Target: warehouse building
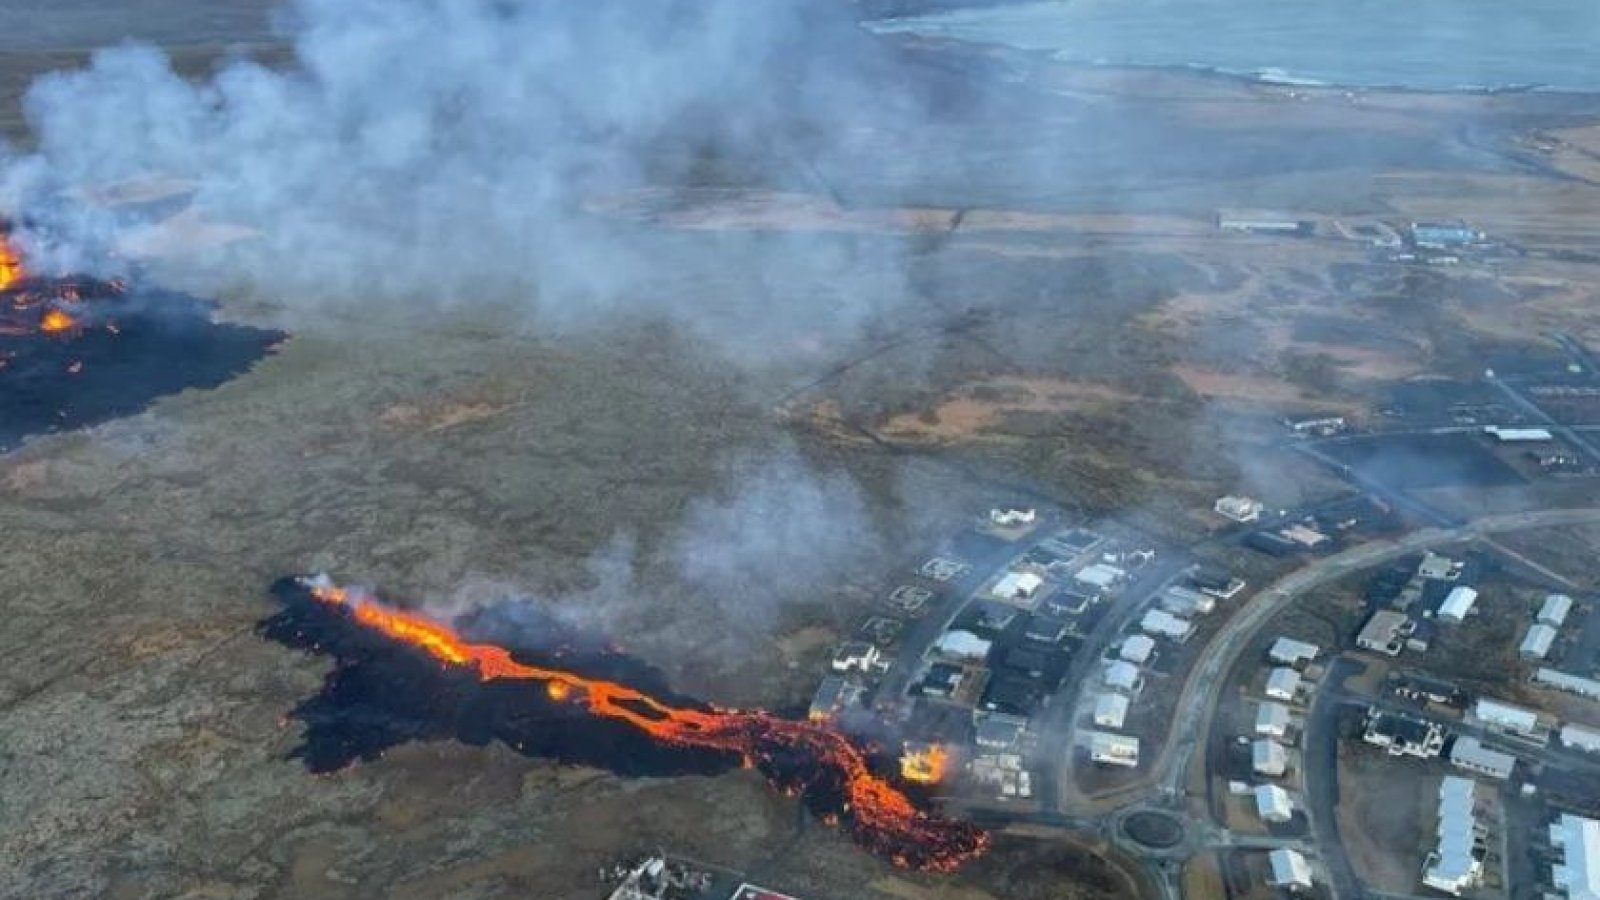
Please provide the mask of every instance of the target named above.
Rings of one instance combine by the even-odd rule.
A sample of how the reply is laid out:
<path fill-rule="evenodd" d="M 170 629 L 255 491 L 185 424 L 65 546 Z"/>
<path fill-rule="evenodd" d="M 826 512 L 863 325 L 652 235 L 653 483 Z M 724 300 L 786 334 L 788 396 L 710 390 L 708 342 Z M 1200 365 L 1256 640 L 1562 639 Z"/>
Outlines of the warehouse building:
<path fill-rule="evenodd" d="M 1564 594 L 1550 594 L 1546 598 L 1537 616 L 1537 621 L 1555 628 L 1560 628 L 1564 623 L 1573 605 L 1573 598 Z"/>
<path fill-rule="evenodd" d="M 1538 716 L 1534 711 L 1486 698 L 1480 698 L 1473 707 L 1473 716 L 1482 724 L 1492 729 L 1526 735 L 1534 735 L 1538 729 Z"/>
<path fill-rule="evenodd" d="M 1563 813 L 1550 827 L 1550 843 L 1559 853 L 1559 860 L 1551 864 L 1552 883 L 1569 900 L 1600 900 L 1600 821 Z"/>
<path fill-rule="evenodd" d="M 1539 668 L 1534 673 L 1533 680 L 1536 684 L 1574 694 L 1590 699 L 1600 700 L 1600 681 L 1573 675 L 1549 668 Z"/>
<path fill-rule="evenodd" d="M 1574 750 L 1591 753 L 1600 753 L 1600 730 L 1572 724 L 1567 724 L 1559 732 L 1560 741 L 1563 745 Z"/>
<path fill-rule="evenodd" d="M 1471 612 L 1478 597 L 1478 592 L 1474 588 L 1463 585 L 1459 585 L 1452 589 L 1441 604 L 1438 611 L 1438 618 L 1442 621 L 1454 623 L 1461 623 Z"/>
<path fill-rule="evenodd" d="M 1125 661 L 1119 660 L 1110 663 L 1106 668 L 1104 675 L 1104 683 L 1108 688 L 1131 695 L 1137 695 L 1142 689 L 1144 680 L 1140 677 L 1139 668 Z"/>
<path fill-rule="evenodd" d="M 1398 656 L 1405 645 L 1405 640 L 1411 629 L 1410 619 L 1404 614 L 1393 610 L 1378 610 L 1372 614 L 1357 635 L 1356 644 L 1362 649 L 1393 657 Z"/>
<path fill-rule="evenodd" d="M 1525 660 L 1542 660 L 1547 657 L 1557 635 L 1556 630 L 1547 624 L 1541 623 L 1535 623 L 1528 630 L 1519 648 L 1519 656 Z"/>
<path fill-rule="evenodd" d="M 1453 742 L 1449 757 L 1450 761 L 1456 766 L 1471 772 L 1498 780 L 1507 780 L 1513 774 L 1516 759 L 1509 754 L 1487 748 L 1477 738 L 1470 736 L 1460 736 Z"/>
<path fill-rule="evenodd" d="M 1482 861 L 1486 853 L 1483 828 L 1477 817 L 1476 784 L 1470 779 L 1457 776 L 1446 776 L 1440 785 L 1436 846 L 1425 862 L 1423 884 L 1440 891 L 1459 896 L 1463 891 L 1480 883 L 1482 876 Z"/>

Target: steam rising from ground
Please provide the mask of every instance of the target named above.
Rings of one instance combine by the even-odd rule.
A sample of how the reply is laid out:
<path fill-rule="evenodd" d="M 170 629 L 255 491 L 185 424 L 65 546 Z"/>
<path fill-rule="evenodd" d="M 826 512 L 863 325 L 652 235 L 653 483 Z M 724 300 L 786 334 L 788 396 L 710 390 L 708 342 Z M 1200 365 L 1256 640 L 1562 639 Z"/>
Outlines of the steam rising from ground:
<path fill-rule="evenodd" d="M 285 72 L 237 61 L 202 83 L 185 82 L 155 48 L 127 46 L 99 51 L 88 69 L 41 78 L 26 99 L 37 152 L 0 159 L 0 212 L 24 212 L 58 238 L 47 266 L 82 266 L 85 253 L 125 240 L 146 222 L 71 200 L 78 190 L 158 176 L 193 184 L 193 209 L 203 219 L 256 229 L 258 238 L 198 252 L 178 273 L 314 309 L 328 303 L 372 300 L 440 304 L 526 298 L 541 322 L 589 324 L 623 314 L 662 316 L 731 345 L 804 327 L 855 329 L 876 310 L 902 296 L 891 249 L 864 265 L 858 245 L 837 238 L 670 236 L 584 213 L 585 200 L 651 183 L 681 184 L 706 167 L 733 160 L 753 182 L 817 190 L 809 163 L 834 152 L 851 128 L 907 108 L 861 72 L 887 62 L 853 25 L 849 4 L 775 0 L 628 3 L 492 2 L 484 0 L 296 0 L 285 18 L 297 62 Z M 726 301 L 708 299 L 731 271 L 756 284 Z"/>

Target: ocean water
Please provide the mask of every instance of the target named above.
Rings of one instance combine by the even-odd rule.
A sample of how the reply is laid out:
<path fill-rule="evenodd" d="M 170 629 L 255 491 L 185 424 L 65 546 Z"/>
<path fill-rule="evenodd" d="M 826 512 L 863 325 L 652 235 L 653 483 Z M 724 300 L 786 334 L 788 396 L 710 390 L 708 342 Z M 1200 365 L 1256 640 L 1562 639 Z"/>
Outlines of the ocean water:
<path fill-rule="evenodd" d="M 1193 67 L 1284 82 L 1444 91 L 1519 88 L 1585 92 L 1600 91 L 1600 0 L 1048 0 L 867 23 L 879 33 L 905 33 L 1053 52 L 1063 61 L 1120 66 Z"/>

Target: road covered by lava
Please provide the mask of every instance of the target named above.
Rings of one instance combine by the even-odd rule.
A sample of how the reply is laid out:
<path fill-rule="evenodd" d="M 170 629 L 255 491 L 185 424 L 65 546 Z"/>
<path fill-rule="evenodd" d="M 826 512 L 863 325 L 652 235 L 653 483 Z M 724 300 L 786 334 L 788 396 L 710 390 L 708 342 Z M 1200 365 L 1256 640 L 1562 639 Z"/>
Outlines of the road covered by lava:
<path fill-rule="evenodd" d="M 89 425 L 138 412 L 156 398 L 191 387 L 212 388 L 244 372 L 284 336 L 280 332 L 213 322 L 213 304 L 187 295 L 117 280 L 104 280 L 82 276 L 54 277 L 34 274 L 0 222 L 0 453 L 33 434 Z"/>
<path fill-rule="evenodd" d="M 408 740 L 455 738 L 479 746 L 496 739 L 527 755 L 598 766 L 626 775 L 713 774 L 741 766 L 758 768 L 779 790 L 797 794 L 826 821 L 842 821 L 856 841 L 903 867 L 941 871 L 953 869 L 986 849 L 989 836 L 975 826 L 928 811 L 914 796 L 915 788 L 896 777 L 895 760 L 829 724 L 786 718 L 762 711 L 720 708 L 671 693 L 658 672 L 602 642 L 541 619 L 539 650 L 472 640 L 465 635 L 496 629 L 492 612 L 449 625 L 387 604 L 365 590 L 339 587 L 321 576 L 284 578 L 273 589 L 286 608 L 260 624 L 262 635 L 287 645 L 331 655 L 339 661 L 320 694 L 302 703 L 293 714 L 307 725 L 305 741 L 297 753 L 313 771 L 332 771 Z"/>

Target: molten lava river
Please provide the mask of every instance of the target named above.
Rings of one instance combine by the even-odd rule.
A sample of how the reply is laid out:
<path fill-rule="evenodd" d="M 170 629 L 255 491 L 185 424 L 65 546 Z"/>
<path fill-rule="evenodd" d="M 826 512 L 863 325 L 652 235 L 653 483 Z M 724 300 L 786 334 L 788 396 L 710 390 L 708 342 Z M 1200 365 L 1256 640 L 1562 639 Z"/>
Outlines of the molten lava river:
<path fill-rule="evenodd" d="M 670 694 L 658 673 L 634 659 L 546 619 L 537 622 L 548 649 L 527 652 L 464 637 L 475 632 L 528 631 L 527 611 L 516 610 L 517 620 L 496 623 L 493 609 L 451 626 L 384 603 L 368 592 L 340 587 L 320 576 L 283 579 L 274 589 L 287 608 L 261 624 L 263 634 L 282 643 L 332 655 L 340 661 L 320 694 L 298 707 L 294 715 L 308 724 L 305 743 L 297 752 L 315 772 L 336 769 L 406 740 L 452 737 L 481 745 L 496 737 L 522 753 L 604 766 L 624 774 L 712 773 L 742 765 L 758 767 L 778 788 L 798 794 L 825 819 L 842 821 L 858 842 L 904 867 L 949 871 L 985 850 L 989 837 L 975 826 L 925 810 L 913 798 L 911 781 L 897 776 L 894 762 L 828 723 L 792 719 L 761 711 L 720 708 Z"/>

